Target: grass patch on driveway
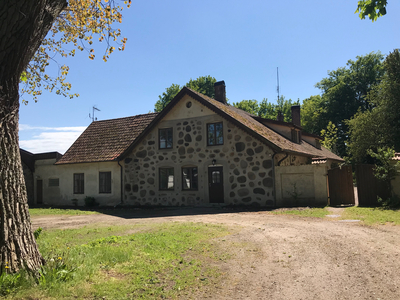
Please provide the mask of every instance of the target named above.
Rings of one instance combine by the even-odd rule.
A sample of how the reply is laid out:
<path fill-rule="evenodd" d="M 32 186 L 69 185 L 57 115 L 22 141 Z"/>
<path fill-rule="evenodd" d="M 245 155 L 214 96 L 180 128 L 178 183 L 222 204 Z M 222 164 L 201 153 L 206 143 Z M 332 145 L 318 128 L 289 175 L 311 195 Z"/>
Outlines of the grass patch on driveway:
<path fill-rule="evenodd" d="M 86 215 L 99 214 L 99 212 L 90 210 L 72 209 L 68 209 L 48 208 L 31 208 L 30 207 L 29 212 L 31 216 L 52 215 Z"/>
<path fill-rule="evenodd" d="M 214 261 L 221 259 L 218 255 L 223 253 L 219 247 L 218 239 L 229 234 L 228 230 L 222 226 L 206 224 L 184 223 L 158 224 L 102 227 L 98 225 L 78 229 L 54 230 L 43 231 L 37 240 L 40 251 L 47 261 L 47 265 L 43 269 L 38 283 L 28 280 L 21 280 L 8 295 L 8 299 L 157 299 L 183 297 L 190 295 L 192 291 L 201 289 L 203 286 L 217 282 L 220 272 L 217 268 L 212 267 Z"/>
<path fill-rule="evenodd" d="M 361 220 L 364 224 L 368 225 L 381 224 L 391 223 L 396 225 L 400 225 L 400 210 L 394 210 L 378 208 L 360 207 L 350 207 L 346 208 L 342 215 L 342 219 L 354 219 Z"/>
<path fill-rule="evenodd" d="M 306 207 L 308 208 L 297 208 L 293 209 L 291 208 L 287 208 L 279 209 L 272 211 L 273 214 L 280 215 L 284 214 L 285 215 L 293 215 L 305 217 L 311 217 L 322 218 L 331 213 L 325 208 L 310 208 Z"/>

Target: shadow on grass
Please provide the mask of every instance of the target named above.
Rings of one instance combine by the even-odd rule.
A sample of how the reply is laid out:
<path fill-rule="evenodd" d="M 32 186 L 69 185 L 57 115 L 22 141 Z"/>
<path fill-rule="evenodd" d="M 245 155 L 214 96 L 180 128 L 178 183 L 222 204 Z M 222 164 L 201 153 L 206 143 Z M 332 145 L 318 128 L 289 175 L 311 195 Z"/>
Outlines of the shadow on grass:
<path fill-rule="evenodd" d="M 119 217 L 127 219 L 144 218 L 150 218 L 176 216 L 205 215 L 204 214 L 213 215 L 231 213 L 272 211 L 276 208 L 245 206 L 224 206 L 202 207 L 179 206 L 171 207 L 150 206 L 136 207 L 128 206 L 106 207 L 85 207 L 63 206 L 58 207 L 42 205 L 31 205 L 30 208 L 51 209 L 49 208 L 80 211 L 84 213 L 89 211 L 107 215 Z"/>

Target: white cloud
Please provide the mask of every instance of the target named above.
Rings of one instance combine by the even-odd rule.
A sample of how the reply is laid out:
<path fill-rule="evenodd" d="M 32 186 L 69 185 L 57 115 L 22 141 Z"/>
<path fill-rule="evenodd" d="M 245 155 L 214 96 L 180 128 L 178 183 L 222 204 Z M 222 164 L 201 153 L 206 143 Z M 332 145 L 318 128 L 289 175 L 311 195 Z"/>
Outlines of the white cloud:
<path fill-rule="evenodd" d="M 38 127 L 27 125 L 20 125 L 20 131 L 26 131 L 31 130 L 33 134 L 27 134 L 27 132 L 23 132 L 24 138 L 20 140 L 19 144 L 21 148 L 34 153 L 51 152 L 56 151 L 64 154 L 66 151 L 87 127 L 82 126 L 74 127 Z"/>
<path fill-rule="evenodd" d="M 61 131 L 78 132 L 82 133 L 87 127 L 86 126 L 68 127 L 48 127 L 32 126 L 25 124 L 20 124 L 19 126 L 19 130 L 21 131 L 32 130 L 51 131 Z"/>

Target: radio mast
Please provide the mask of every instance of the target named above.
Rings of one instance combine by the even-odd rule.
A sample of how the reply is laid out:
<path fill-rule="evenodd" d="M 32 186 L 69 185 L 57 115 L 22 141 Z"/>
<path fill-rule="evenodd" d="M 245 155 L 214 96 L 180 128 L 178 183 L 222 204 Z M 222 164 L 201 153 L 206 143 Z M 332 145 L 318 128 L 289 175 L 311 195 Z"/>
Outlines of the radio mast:
<path fill-rule="evenodd" d="M 280 91 L 279 84 L 279 77 L 278 66 L 277 69 L 277 88 L 278 100 L 279 102 L 279 95 Z"/>

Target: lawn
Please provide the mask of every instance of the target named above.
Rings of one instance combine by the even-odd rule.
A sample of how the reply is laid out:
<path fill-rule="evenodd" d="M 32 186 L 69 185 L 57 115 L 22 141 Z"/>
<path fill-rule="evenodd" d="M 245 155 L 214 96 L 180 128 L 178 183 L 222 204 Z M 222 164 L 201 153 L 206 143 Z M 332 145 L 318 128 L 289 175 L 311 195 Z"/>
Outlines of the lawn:
<path fill-rule="evenodd" d="M 390 223 L 396 225 L 400 225 L 400 210 L 394 210 L 378 208 L 360 207 L 350 207 L 345 209 L 344 213 L 342 215 L 342 219 L 354 219 L 361 220 L 365 225 L 383 224 Z"/>
<path fill-rule="evenodd" d="M 25 276 L 11 275 L 0 275 L 0 294 L 9 299 L 156 299 L 188 297 L 195 291 L 201 291 L 205 286 L 217 283 L 220 275 L 220 270 L 212 266 L 214 262 L 227 259 L 226 251 L 218 251 L 218 240 L 230 233 L 224 226 L 188 223 L 167 223 L 169 224 L 86 227 L 78 229 L 54 230 L 43 230 L 37 240 L 40 251 L 47 261 L 47 265 L 40 271 L 41 275 L 37 283 Z"/>

